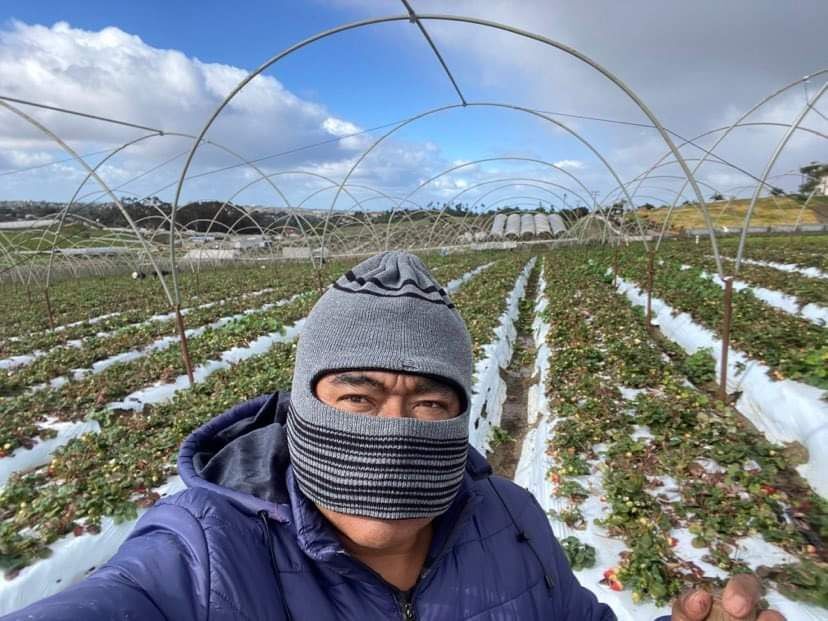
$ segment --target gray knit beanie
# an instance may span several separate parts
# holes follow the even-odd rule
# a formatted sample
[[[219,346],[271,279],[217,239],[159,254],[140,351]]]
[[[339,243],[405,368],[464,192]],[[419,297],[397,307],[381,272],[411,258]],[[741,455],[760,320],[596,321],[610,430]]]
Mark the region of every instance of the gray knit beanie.
[[[375,255],[347,272],[320,298],[306,319],[297,347],[287,431],[292,468],[301,492],[319,505],[344,513],[392,519],[438,515],[446,510],[456,494],[462,480],[468,445],[468,408],[471,401],[472,345],[466,326],[443,289],[416,255],[395,251]],[[411,418],[390,418],[345,412],[322,403],[314,394],[315,383],[325,372],[358,369],[386,370],[436,376],[455,386],[465,406],[460,416],[445,421],[424,421]]]

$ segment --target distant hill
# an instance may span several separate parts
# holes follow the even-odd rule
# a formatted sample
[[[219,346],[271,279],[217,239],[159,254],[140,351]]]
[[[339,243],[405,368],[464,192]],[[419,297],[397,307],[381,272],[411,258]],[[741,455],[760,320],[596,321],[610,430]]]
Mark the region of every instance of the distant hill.
[[[802,212],[802,203],[788,197],[766,197],[758,200],[751,221],[751,225],[758,226],[791,225],[796,224],[799,216],[799,224],[828,223],[828,197],[814,197],[807,208]],[[714,201],[706,203],[715,226],[720,227],[737,228],[742,226],[750,200],[745,199]],[[670,228],[675,231],[682,229],[704,228],[705,224],[702,212],[693,204],[674,208],[670,221]],[[640,208],[637,213],[639,217],[658,227],[662,225],[668,211],[667,206],[650,209]]]

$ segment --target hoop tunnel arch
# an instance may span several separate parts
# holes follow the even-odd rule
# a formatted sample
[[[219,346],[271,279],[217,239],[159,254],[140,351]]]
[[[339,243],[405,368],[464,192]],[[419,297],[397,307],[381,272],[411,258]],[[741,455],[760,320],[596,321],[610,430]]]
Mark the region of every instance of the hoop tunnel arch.
[[[445,175],[465,167],[493,161],[517,161],[530,162],[546,166],[563,173],[572,179],[589,195],[589,190],[578,177],[562,168],[550,162],[541,159],[511,156],[504,157],[484,158],[463,163],[449,168],[433,176],[420,184],[413,190],[406,195],[405,199],[409,199],[418,191],[430,183]],[[437,222],[446,209],[442,208],[432,228],[432,235]],[[598,204],[594,203],[597,210]]]
[[[492,21],[469,17],[434,14],[417,14],[417,20],[454,22],[476,25],[506,32],[541,43],[561,51],[592,67],[624,92],[651,122],[678,162],[691,185],[704,215],[713,251],[719,266],[722,266],[717,243],[703,196],[692,172],[666,130],[657,117],[636,93],[618,77],[598,63],[574,48],[540,35]],[[266,61],[241,81],[225,98],[208,119],[195,141],[182,169],[171,211],[171,219],[174,221],[185,177],[202,140],[218,116],[234,97],[253,79],[284,57],[315,42],[340,33],[373,25],[411,20],[411,14],[404,14],[357,21],[330,29],[307,38],[287,48]],[[177,273],[175,258],[175,244],[171,242],[169,247],[173,281],[174,285],[177,281]]]
[[[565,204],[564,199],[557,193],[547,188],[532,183],[520,182],[514,182],[504,183],[507,179],[496,179],[483,182],[470,186],[454,196],[449,201],[449,205],[464,193],[484,185],[496,183],[501,183],[502,185],[487,192],[473,201],[469,210],[473,212],[475,205],[494,192],[502,190],[506,188],[518,186],[535,188],[547,192],[560,201]],[[567,190],[571,192],[580,198],[580,196],[569,187],[554,183],[538,179],[530,180],[540,183],[544,183]],[[437,220],[434,221],[427,244],[431,245],[434,232],[435,232]],[[445,211],[442,209],[437,218]],[[547,200],[551,204],[551,201]]]

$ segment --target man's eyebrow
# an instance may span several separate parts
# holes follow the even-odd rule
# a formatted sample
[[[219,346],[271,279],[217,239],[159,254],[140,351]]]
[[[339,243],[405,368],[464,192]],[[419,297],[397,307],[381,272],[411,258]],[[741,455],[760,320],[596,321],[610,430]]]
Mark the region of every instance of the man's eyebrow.
[[[416,380],[415,387],[415,391],[418,393],[434,392],[446,395],[454,395],[455,391],[450,386],[443,382],[427,377],[421,377]]]
[[[338,373],[331,379],[331,383],[339,385],[359,386],[363,386],[367,385],[379,389],[383,389],[384,385],[379,381],[362,374],[350,373]]]

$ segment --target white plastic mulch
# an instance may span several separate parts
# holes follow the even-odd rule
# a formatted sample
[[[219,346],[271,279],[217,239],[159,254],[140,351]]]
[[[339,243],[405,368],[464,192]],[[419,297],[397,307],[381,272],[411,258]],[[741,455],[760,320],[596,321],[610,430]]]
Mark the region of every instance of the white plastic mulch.
[[[4,458],[0,458],[0,489],[4,486],[12,473],[31,469],[48,463],[54,450],[66,444],[74,438],[85,433],[95,433],[100,430],[97,421],[76,422],[54,422],[43,425],[57,430],[57,436],[46,440],[34,438],[35,445],[30,449],[20,447]],[[220,360],[209,361],[193,369],[196,383],[203,381],[215,371],[231,365],[225,359],[236,361],[265,352],[273,343],[294,339],[301,321],[286,329],[284,336],[277,331],[264,336],[244,348],[235,348],[223,353]],[[187,375],[181,375],[174,382],[166,384],[160,382],[126,397],[128,403],[116,402],[108,404],[108,409],[141,409],[144,403],[158,403],[171,399],[177,391],[190,387]],[[74,377],[79,379],[91,373],[99,373],[117,362],[125,362],[144,357],[155,351],[165,349],[178,341],[177,335],[159,339],[142,349],[119,354],[98,362],[90,369],[75,370]],[[222,318],[206,326],[187,330],[188,337],[198,336],[209,327],[216,328],[249,314],[289,303],[303,294],[298,294],[290,298],[236,315]],[[66,377],[52,379],[49,384],[43,384],[36,388],[57,387],[66,382]]]
[[[19,355],[4,359],[0,359],[0,369],[9,369],[30,364],[34,360],[48,353],[39,349],[24,355]],[[153,315],[145,320],[127,325],[108,332],[100,332],[96,334],[96,338],[106,338],[125,328],[139,328],[157,322],[169,321],[175,318],[174,312]],[[66,329],[86,324],[93,325],[113,317],[119,316],[122,312],[115,312],[55,327],[54,332],[66,331]],[[182,316],[186,316],[194,310],[206,309],[222,304],[226,301],[222,299],[217,301],[204,303],[197,306],[181,309]],[[273,291],[273,287],[240,294],[242,299],[260,296]],[[85,339],[75,339],[67,342],[66,345],[74,347],[82,347]],[[31,334],[26,336],[10,337],[8,341],[15,342],[31,338]],[[42,334],[49,331],[41,331],[36,334]]]
[[[609,535],[607,531],[594,523],[609,513],[608,504],[601,499],[604,493],[599,465],[604,459],[590,461],[592,474],[575,479],[588,490],[589,496],[579,507],[587,524],[584,530],[575,530],[550,515],[550,524],[555,535],[559,540],[572,535],[595,548],[596,562],[593,567],[575,572],[580,584],[593,592],[600,601],[609,605],[620,621],[652,620],[669,614],[669,606],[657,606],[651,602],[634,604],[630,590],[613,591],[600,584],[604,571],[619,564],[619,556],[626,548],[624,542]],[[546,343],[549,326],[539,315],[548,303],[542,294],[544,286],[539,289],[533,333],[537,350],[535,365],[537,380],[530,390],[527,416],[529,428],[524,440],[514,480],[533,494],[546,512],[558,512],[569,505],[568,500],[554,496],[549,474],[557,465],[547,453],[548,443],[552,438],[556,421],[545,394],[550,352]],[[780,548],[756,536],[739,540],[735,556],[754,569],[760,565],[772,565],[791,561],[793,557]],[[790,620],[825,621],[828,617],[823,609],[787,599],[775,591],[769,591],[765,596],[771,607],[778,610]],[[702,559],[710,550],[691,546],[692,536],[686,529],[675,529],[672,534],[678,541],[675,550],[679,558],[695,562],[709,577],[722,577],[726,574]],[[669,476],[658,476],[662,484],[656,491],[672,502],[680,502],[677,483]],[[632,401],[642,390],[619,387],[625,399]],[[652,436],[647,428],[639,426],[634,433],[637,437],[646,438]],[[602,457],[607,447],[596,444],[594,451]],[[717,464],[710,462],[706,467],[715,468]]]
[[[117,524],[110,518],[103,517],[99,534],[86,533],[77,537],[70,535],[59,540],[51,546],[52,554],[49,559],[39,561],[21,571],[17,577],[11,580],[0,579],[0,614],[6,614],[60,591],[84,578],[92,570],[107,562],[114,554],[133,528],[137,520],[132,520]],[[171,478],[163,485],[154,490],[162,497],[171,495],[184,489],[184,485],[179,476]],[[139,517],[148,509],[139,509]]]
[[[470,444],[484,455],[489,452],[492,429],[500,424],[502,405],[506,398],[506,385],[500,374],[500,370],[507,368],[512,357],[513,347],[517,334],[515,323],[519,314],[519,304],[524,295],[529,274],[534,266],[537,257],[533,257],[526,265],[518,277],[514,286],[506,301],[506,307],[501,316],[493,341],[483,347],[483,357],[475,363],[469,424],[470,430]]]
[[[770,368],[739,351],[731,348],[728,359],[728,392],[741,392],[735,407],[745,416],[771,441],[781,443],[797,441],[808,449],[809,461],[798,467],[798,471],[821,496],[828,497],[828,433],[828,403],[823,399],[825,392],[815,387],[788,379],[772,380],[768,374]],[[688,313],[678,313],[661,299],[652,297],[653,315],[663,333],[689,353],[708,348],[716,361],[717,375],[720,379],[721,340],[711,331],[695,322]],[[646,305],[646,296],[636,285],[618,277],[618,289],[635,305]]]
[[[445,289],[448,294],[453,294],[467,282],[476,276],[481,272],[492,266],[495,262],[494,261],[481,265],[446,284]]]
[[[824,279],[828,279],[828,273],[814,267],[802,267],[798,265],[768,261],[747,259],[743,259],[743,263],[761,266],[770,267],[777,270],[801,274],[811,278]],[[722,257],[730,261],[734,261],[734,259],[727,257]]]
[[[774,290],[769,289],[738,280],[733,280],[733,289],[737,291],[748,289],[759,299],[771,306],[789,314],[801,317],[820,326],[828,325],[828,308],[812,303],[801,305],[796,297]],[[702,271],[700,276],[712,281],[721,287],[725,287],[722,279],[717,275]]]

